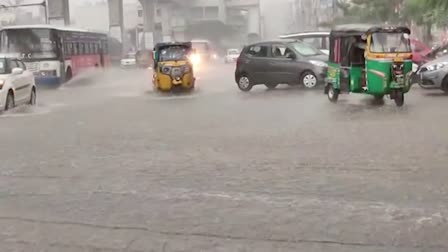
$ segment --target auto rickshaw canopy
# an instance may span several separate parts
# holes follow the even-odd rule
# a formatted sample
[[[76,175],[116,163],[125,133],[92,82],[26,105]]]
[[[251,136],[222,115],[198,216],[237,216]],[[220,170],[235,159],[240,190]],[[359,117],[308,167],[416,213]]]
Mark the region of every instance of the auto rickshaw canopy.
[[[349,66],[353,64],[360,65],[364,60],[364,54],[367,36],[374,33],[405,33],[410,34],[410,28],[403,26],[381,26],[369,24],[351,24],[349,25],[343,25],[337,26],[330,32],[330,45],[329,62],[340,64],[342,66]]]
[[[330,38],[341,37],[349,37],[366,35],[374,33],[382,32],[395,33],[405,33],[410,34],[411,32],[409,28],[404,26],[383,26],[368,24],[350,24],[348,25],[341,25],[337,26],[332,30],[330,34]]]

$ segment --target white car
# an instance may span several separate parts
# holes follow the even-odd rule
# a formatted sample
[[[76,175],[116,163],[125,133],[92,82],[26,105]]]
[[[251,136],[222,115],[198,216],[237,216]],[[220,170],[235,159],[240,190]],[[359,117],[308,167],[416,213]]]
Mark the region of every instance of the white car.
[[[229,49],[228,48],[227,53],[225,57],[225,63],[227,63],[236,62],[240,54],[240,51],[237,49]]]
[[[134,53],[130,53],[121,59],[121,60],[120,64],[122,68],[133,68],[137,66],[136,54]]]
[[[15,106],[24,104],[35,105],[37,96],[36,91],[35,79],[33,73],[26,70],[26,66],[21,60],[13,58],[0,58],[0,110],[8,110],[14,108]]]

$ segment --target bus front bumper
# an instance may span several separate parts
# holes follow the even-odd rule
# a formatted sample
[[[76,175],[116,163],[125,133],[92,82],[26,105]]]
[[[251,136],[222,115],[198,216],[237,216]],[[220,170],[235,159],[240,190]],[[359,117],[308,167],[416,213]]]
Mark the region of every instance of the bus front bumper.
[[[35,76],[35,79],[36,85],[42,86],[53,87],[58,86],[62,84],[62,79],[61,77],[53,76]]]

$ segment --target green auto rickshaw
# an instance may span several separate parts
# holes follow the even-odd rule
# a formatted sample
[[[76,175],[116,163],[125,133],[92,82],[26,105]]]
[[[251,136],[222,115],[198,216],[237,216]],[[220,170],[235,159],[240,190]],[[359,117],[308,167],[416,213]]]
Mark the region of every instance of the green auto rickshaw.
[[[403,26],[389,27],[366,25],[346,25],[337,27],[330,32],[330,52],[326,82],[325,91],[330,101],[335,102],[338,100],[339,94],[344,92],[361,93],[372,95],[375,99],[382,100],[385,95],[389,95],[390,98],[394,100],[397,106],[402,106],[404,103],[404,94],[410,90],[410,82],[412,71],[412,52],[410,42],[410,29]]]

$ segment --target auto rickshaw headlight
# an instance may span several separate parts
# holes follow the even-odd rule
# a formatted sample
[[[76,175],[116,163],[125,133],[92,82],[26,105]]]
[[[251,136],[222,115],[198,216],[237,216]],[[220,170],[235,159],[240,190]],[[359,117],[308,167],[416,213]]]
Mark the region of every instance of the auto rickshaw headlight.
[[[171,69],[170,67],[164,66],[161,68],[162,73],[167,74],[169,74]]]

